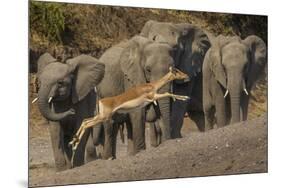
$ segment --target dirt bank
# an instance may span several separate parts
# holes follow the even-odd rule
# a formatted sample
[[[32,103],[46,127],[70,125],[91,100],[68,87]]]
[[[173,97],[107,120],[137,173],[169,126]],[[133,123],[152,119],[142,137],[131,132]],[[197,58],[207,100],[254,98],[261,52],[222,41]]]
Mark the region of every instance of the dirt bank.
[[[128,156],[124,155],[113,161],[105,160],[99,160],[88,163],[84,166],[58,173],[55,173],[47,163],[38,169],[50,169],[41,175],[38,170],[36,178],[30,177],[30,186],[46,185],[55,185],[85,183],[109,182],[120,181],[154,179],[164,178],[187,177],[228,174],[267,172],[267,116],[261,116],[261,117],[248,121],[203,133],[188,131],[190,132],[180,139],[166,141],[157,148],[151,148],[145,151],[141,152],[135,156]],[[45,148],[47,153],[50,148]]]

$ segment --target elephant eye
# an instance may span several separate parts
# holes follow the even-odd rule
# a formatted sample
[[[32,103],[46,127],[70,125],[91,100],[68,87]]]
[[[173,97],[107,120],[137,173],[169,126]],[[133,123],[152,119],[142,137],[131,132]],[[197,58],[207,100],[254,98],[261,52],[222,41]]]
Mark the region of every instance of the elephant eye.
[[[60,80],[57,82],[59,86],[62,86],[63,85],[63,81],[61,80]]]
[[[147,72],[151,72],[151,68],[148,66],[147,65],[146,70]]]

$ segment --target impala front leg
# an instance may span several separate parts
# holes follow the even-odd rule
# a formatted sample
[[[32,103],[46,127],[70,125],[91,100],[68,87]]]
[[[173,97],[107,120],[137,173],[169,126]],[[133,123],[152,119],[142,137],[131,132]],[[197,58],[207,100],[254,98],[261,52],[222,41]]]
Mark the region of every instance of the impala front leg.
[[[173,98],[173,100],[182,100],[184,101],[190,98],[191,97],[181,95],[177,95],[166,92],[166,93],[161,94],[157,93],[154,95],[154,100],[157,100],[162,98],[169,97]]]

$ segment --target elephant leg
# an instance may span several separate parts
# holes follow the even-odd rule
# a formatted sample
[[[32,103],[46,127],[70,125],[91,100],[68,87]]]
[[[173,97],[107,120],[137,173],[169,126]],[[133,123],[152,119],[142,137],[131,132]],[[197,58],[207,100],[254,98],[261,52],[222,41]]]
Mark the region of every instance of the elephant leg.
[[[171,131],[169,126],[166,126],[164,122],[162,117],[160,117],[156,122],[155,124],[156,128],[157,135],[158,141],[158,145],[163,141],[165,141],[169,139],[171,139]]]
[[[85,157],[85,161],[88,162],[93,161],[91,160],[101,159],[102,157],[104,142],[104,131],[102,123],[101,125],[96,126],[92,128],[91,129],[91,133],[89,136],[87,143]]]
[[[135,154],[141,150],[145,150],[146,146],[145,145],[145,114],[144,109],[140,109],[136,111],[129,114],[132,124],[132,131],[133,147],[133,151],[132,151],[129,153]]]
[[[157,145],[160,145],[163,141],[163,137],[162,132],[163,128],[161,128],[161,127],[158,120],[155,122],[155,126],[157,137],[156,136],[157,140]]]
[[[210,107],[204,109],[204,116],[205,122],[205,126],[204,130],[206,131],[210,130],[214,128],[215,111],[214,107],[210,106]]]
[[[243,121],[246,121],[248,116],[248,111],[249,99],[249,95],[243,95],[241,98],[241,102],[242,116],[241,116]]]
[[[74,134],[73,129],[71,129],[70,130],[69,125],[73,125],[72,124],[68,122],[69,123],[64,124],[63,122],[61,126],[63,130],[63,145],[64,153],[68,168],[71,168],[71,163],[72,151],[71,146],[70,148],[68,144],[71,139],[72,139]]]
[[[113,151],[113,141],[114,137],[113,132],[113,123],[111,121],[107,121],[103,123],[104,127],[104,145],[102,155],[102,159],[110,159],[114,158],[112,151]]]
[[[223,127],[226,125],[226,109],[224,99],[222,95],[221,97],[217,97],[217,98],[221,98],[224,100],[217,100],[216,103],[216,120],[217,126],[218,128]]]
[[[204,112],[202,111],[197,111],[199,112],[195,111],[195,112],[193,111],[188,113],[190,114],[189,115],[190,119],[194,121],[197,127],[200,132],[204,132],[205,130],[205,123]]]
[[[128,117],[126,121],[127,136],[128,142],[128,147],[127,151],[129,155],[133,155],[134,151],[133,153],[134,149],[133,138],[132,123],[130,117]]]
[[[70,168],[70,165],[67,160],[65,156],[64,149],[64,144],[63,140],[64,134],[62,128],[60,124],[56,122],[51,122],[49,126],[49,130],[50,134],[52,147],[53,151],[54,161],[55,161],[56,171],[62,171]]]
[[[86,145],[85,158],[85,162],[87,163],[96,159],[97,159],[97,155],[96,148],[93,141],[93,129],[90,129],[90,134]]]
[[[85,154],[85,152],[87,141],[89,137],[90,133],[90,129],[86,129],[88,130],[85,130],[84,135],[83,135],[77,148],[75,151],[75,155],[72,160],[72,167],[75,167],[80,166],[84,164]]]
[[[112,129],[113,129],[112,132],[112,155],[113,159],[116,159],[116,152],[117,142],[117,138],[119,127],[120,125],[116,123],[114,123]]]
[[[103,124],[99,124],[101,125],[98,125],[92,128],[92,140],[94,145],[97,145],[103,143],[103,138],[104,140],[103,136],[104,136]]]
[[[181,133],[181,129],[183,125],[184,114],[185,114],[188,102],[184,101],[176,100],[177,101],[173,102],[172,107],[171,126],[171,134],[172,138],[180,138],[182,137]]]
[[[149,125],[150,138],[150,142],[151,146],[156,147],[158,146],[158,141],[157,143],[158,139],[157,140],[158,135],[157,137],[156,124],[154,123],[148,123]]]

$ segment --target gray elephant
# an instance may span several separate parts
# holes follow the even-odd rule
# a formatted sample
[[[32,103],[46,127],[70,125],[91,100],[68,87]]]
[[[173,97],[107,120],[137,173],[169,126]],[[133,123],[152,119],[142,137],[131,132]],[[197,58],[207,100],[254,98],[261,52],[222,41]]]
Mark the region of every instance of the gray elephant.
[[[146,38],[140,36],[136,36],[131,39],[114,46],[107,50],[99,60],[106,64],[104,78],[97,87],[97,90],[99,98],[114,96],[122,93],[133,86],[148,82],[152,82],[164,76],[169,71],[169,67],[174,65],[172,56],[173,50],[169,45],[156,43]],[[116,158],[116,137],[118,128],[118,124],[126,123],[128,135],[128,154],[134,154],[146,148],[145,141],[145,121],[152,122],[159,118],[159,126],[164,127],[169,127],[170,117],[170,99],[160,99],[155,106],[155,104],[151,105],[146,109],[142,109],[126,114],[118,114],[113,117],[113,122],[107,122],[98,128],[94,128],[94,144],[102,143],[104,149],[103,148],[102,159]],[[160,139],[164,139],[164,137],[170,137],[170,130],[163,129],[162,134]],[[162,88],[160,92],[165,92],[170,90],[170,85],[168,84]],[[102,134],[102,142],[99,139]],[[160,138],[152,138],[156,140]],[[156,113],[156,108],[158,109]]]
[[[205,127],[207,130],[213,128],[215,122],[219,128],[226,125],[226,124],[238,122],[247,119],[249,99],[251,89],[261,73],[264,69],[267,62],[267,53],[266,44],[258,37],[253,35],[241,40],[240,37],[227,37],[220,35],[213,41],[212,46],[208,51],[205,57],[203,65],[203,103],[205,118]]]
[[[80,126],[83,119],[94,115],[95,105],[95,99],[96,95],[93,91],[94,87],[101,81],[104,75],[104,65],[94,58],[86,55],[81,55],[71,59],[69,59],[64,63],[59,62],[49,54],[45,53],[38,59],[38,79],[39,83],[38,100],[38,106],[41,113],[49,122],[49,128],[51,139],[56,168],[59,171],[64,170],[71,167],[70,158],[71,160],[72,151],[68,144]],[[85,147],[89,133],[86,134],[88,135],[84,137],[77,151],[73,162],[73,166],[78,166],[84,164],[85,152]]]
[[[187,101],[176,101],[172,104],[171,125],[171,138],[181,138],[181,131],[184,116],[187,110],[191,119],[195,121],[200,131],[204,131],[204,117],[202,101],[202,66],[205,55],[210,46],[210,41],[206,32],[198,27],[190,24],[182,23],[177,24],[165,22],[160,22],[149,20],[144,26],[141,32],[141,35],[159,43],[167,43],[175,50],[174,54],[175,66],[177,68],[191,77],[190,81],[173,81],[173,93],[180,95],[184,95],[191,96],[191,100]]]

